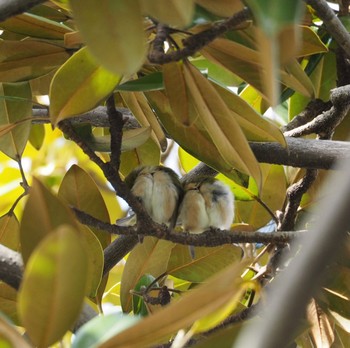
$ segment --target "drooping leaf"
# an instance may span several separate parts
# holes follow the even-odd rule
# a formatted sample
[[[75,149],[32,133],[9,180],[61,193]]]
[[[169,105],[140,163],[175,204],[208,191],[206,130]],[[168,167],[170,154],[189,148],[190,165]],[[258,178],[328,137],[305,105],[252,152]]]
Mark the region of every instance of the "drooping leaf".
[[[12,82],[28,80],[44,75],[48,73],[65,62],[69,57],[68,52],[63,48],[46,42],[30,40],[20,41],[15,41],[5,40],[0,42],[0,81],[5,82]]]
[[[8,126],[12,128],[12,125],[17,124],[15,127],[5,134],[0,137],[0,151],[4,152],[5,154],[15,160],[21,156],[28,140],[30,129],[30,120],[32,109],[30,83],[25,82],[21,83],[0,83],[0,96],[4,97],[0,99],[0,126],[4,127]],[[14,99],[8,98],[6,97],[19,97],[19,99]]]
[[[16,290],[10,286],[3,282],[1,282],[0,285],[0,304],[1,312],[7,316],[11,321],[17,325],[21,325],[19,323],[18,317],[17,306],[17,290]]]
[[[189,251],[188,246],[180,245],[176,245],[172,250],[168,265],[167,273],[172,275],[178,278],[186,280],[191,282],[198,283],[205,281],[206,279],[220,271],[228,265],[240,261],[242,256],[242,250],[240,247],[232,245],[227,245],[209,248],[203,247],[195,247],[195,257],[193,260]]]
[[[70,3],[76,23],[92,54],[97,60],[101,64],[112,72],[119,75],[128,75],[136,72],[141,66],[145,60],[147,48],[144,32],[139,1],[117,0],[105,0],[102,7],[100,3],[93,0],[71,0]]]
[[[28,13],[24,13],[10,18],[5,21],[0,23],[1,28],[28,36],[36,37],[44,39],[63,39],[65,33],[72,31],[72,29],[65,25],[48,19],[44,17]]]
[[[126,346],[130,348],[144,346],[148,346],[168,339],[170,335],[175,333],[179,330],[189,327],[197,320],[224,307],[227,302],[241,293],[245,286],[244,282],[240,276],[245,266],[243,263],[231,265],[208,280],[208,282],[197,287],[197,288],[182,296],[180,301],[174,302],[152,315],[147,317],[132,327],[114,336],[100,346],[100,348],[113,348]]]
[[[140,2],[144,13],[152,17],[152,18],[156,18],[159,22],[167,24],[171,26],[180,27],[184,27],[190,24],[191,22],[194,11],[194,0],[169,0],[165,2],[162,0],[141,0]]]
[[[82,246],[77,232],[69,225],[60,227],[55,231],[46,236],[31,256],[27,265],[19,293],[18,304],[21,321],[31,339],[37,346],[44,347],[51,345],[61,338],[72,326],[80,313],[83,304],[87,275],[86,251]]]
[[[66,205],[42,184],[39,180],[34,178],[29,197],[26,203],[23,213],[20,230],[20,236],[23,261],[26,263],[28,260],[30,255],[43,238],[44,238],[54,230],[63,224],[77,227],[73,215]]]
[[[143,242],[137,245],[130,254],[125,265],[122,277],[120,293],[122,307],[124,312],[129,312],[132,308],[132,297],[129,291],[135,288],[136,284],[143,275],[147,273],[155,277],[159,276],[166,271],[171,250],[175,245],[173,243],[151,237],[146,237]]]
[[[159,143],[161,150],[165,151],[167,147],[167,141],[163,131],[158,121],[145,96],[142,92],[120,92],[121,97],[127,106],[131,111],[138,121],[143,127],[151,126],[152,131],[151,135],[152,139]]]
[[[31,127],[30,133],[29,135],[29,139],[28,139],[30,143],[36,150],[40,150],[40,149],[43,144],[45,136],[45,129],[44,125],[37,124],[33,124]]]
[[[209,135],[221,155],[228,164],[244,173],[252,176],[260,187],[261,179],[261,175],[259,166],[240,127],[237,122],[231,114],[227,106],[215,89],[205,77],[195,68],[189,64],[184,66],[184,73],[186,84],[190,91],[196,109],[198,110],[200,121]]]

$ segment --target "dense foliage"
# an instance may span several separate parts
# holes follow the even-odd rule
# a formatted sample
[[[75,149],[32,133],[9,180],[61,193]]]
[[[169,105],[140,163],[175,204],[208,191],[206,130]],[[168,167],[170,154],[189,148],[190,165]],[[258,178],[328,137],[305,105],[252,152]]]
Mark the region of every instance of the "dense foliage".
[[[262,304],[273,307],[274,298],[264,289],[272,287],[280,274],[288,278],[289,261],[303,252],[302,236],[319,225],[308,211],[333,195],[320,196],[320,189],[336,159],[345,159],[346,153],[335,140],[346,140],[349,132],[350,37],[347,31],[349,20],[349,1],[245,0],[72,0],[30,1],[4,1],[0,40],[0,312],[0,345],[6,347],[102,347],[244,347],[278,347],[292,343],[300,347],[349,347],[350,294],[349,243],[345,223],[331,226],[339,231],[339,249],[331,248],[334,256],[316,258],[319,271],[304,284],[305,300],[296,295],[289,300],[304,309],[302,315],[279,321],[263,332],[270,338],[287,329],[289,334],[274,343],[254,335]],[[185,180],[202,175],[215,176],[226,183],[235,195],[235,219],[229,231],[213,229],[198,235],[187,234],[179,225],[173,230],[152,221],[139,201],[132,194],[124,179],[136,166],[161,164],[173,168]],[[137,225],[120,227],[114,222],[126,215],[125,201],[137,215]],[[311,262],[298,271],[302,275],[313,268]],[[188,244],[196,247],[194,257],[189,253]],[[247,331],[251,345],[243,344]],[[291,282],[297,284],[299,280],[291,275]],[[249,326],[243,326],[251,318],[255,318]]]

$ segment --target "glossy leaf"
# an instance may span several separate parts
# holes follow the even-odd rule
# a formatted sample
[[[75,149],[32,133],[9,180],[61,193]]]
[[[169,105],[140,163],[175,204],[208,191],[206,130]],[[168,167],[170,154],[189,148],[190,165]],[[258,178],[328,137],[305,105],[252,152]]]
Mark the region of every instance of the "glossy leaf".
[[[106,315],[98,316],[92,319],[79,329],[72,344],[72,348],[90,348],[97,347],[97,345],[102,343],[112,336],[117,334],[130,327],[137,323],[141,319],[136,316],[129,316],[117,313],[113,313]]]
[[[26,263],[28,260],[30,255],[39,243],[43,239],[55,229],[61,225],[66,224],[76,227],[76,223],[73,215],[66,205],[42,184],[39,180],[34,178],[29,197],[25,206],[21,223],[20,233],[21,245],[23,261]]]
[[[24,40],[26,41],[15,41],[5,40],[0,42],[0,81],[5,82],[12,82],[28,80],[44,75],[48,73],[65,62],[69,58],[69,54],[64,48],[41,41]]]
[[[195,106],[199,113],[200,120],[205,129],[221,155],[226,162],[240,171],[253,177],[260,187],[261,179],[261,175],[258,163],[255,158],[244,135],[237,122],[231,115],[229,109],[215,89],[205,77],[195,68],[189,64],[185,66],[184,73],[186,84],[190,91]],[[232,134],[236,135],[233,138]]]
[[[30,119],[32,111],[31,92],[29,84],[25,82],[21,83],[0,83],[0,96],[7,97],[11,97],[13,96],[22,98],[23,99],[0,98],[0,126],[6,127],[18,123],[18,124],[6,134],[0,137],[0,151],[4,152],[5,154],[15,160],[21,156],[28,140],[30,129]]]
[[[120,92],[121,97],[127,106],[131,111],[138,121],[143,127],[151,126],[152,130],[152,134],[151,135],[152,139],[159,143],[161,150],[165,151],[167,147],[167,141],[164,133],[158,121],[145,96],[142,92]]]
[[[124,312],[128,312],[131,310],[132,302],[132,297],[130,293],[130,290],[134,289],[140,278],[146,273],[156,277],[160,275],[166,271],[170,253],[175,244],[167,241],[161,240],[151,237],[145,237],[143,242],[137,245],[130,254],[125,265],[122,277],[120,293],[122,307]]]
[[[143,296],[133,294],[132,303],[133,310],[133,314],[136,315],[147,316],[148,314],[148,310],[142,297]],[[159,287],[159,283],[153,283],[156,278],[149,274],[146,274],[141,277],[133,290],[136,292],[140,292],[140,291],[144,290],[152,284],[152,287]]]
[[[80,31],[92,54],[97,60],[101,64],[112,72],[118,75],[126,75],[134,73],[140,68],[146,57],[147,46],[144,33],[140,7],[138,1],[118,0],[105,0],[102,7],[100,3],[93,0],[71,0],[70,4],[73,10],[75,20]]]
[[[165,2],[162,0],[140,0],[142,7],[145,14],[150,16],[158,20],[159,22],[167,24],[171,26],[180,27],[184,27],[190,24],[191,22],[194,11],[194,0],[168,0]]]
[[[139,92],[156,90],[160,90],[164,89],[163,80],[163,74],[160,72],[155,72],[148,75],[146,75],[134,80],[130,80],[119,85],[118,85],[116,89],[120,91],[132,91]]]
[[[216,247],[207,248],[205,247],[195,247],[195,257],[193,260],[190,254],[188,246],[180,245],[176,245],[172,250],[168,265],[167,273],[178,278],[192,282],[199,283],[204,281],[211,276],[224,269],[227,265],[239,262],[242,257],[242,250],[240,247],[232,245],[227,245]]]
[[[16,251],[19,250],[20,245],[19,236],[19,223],[15,215],[8,215],[8,214],[1,217],[0,218],[0,244],[1,244],[11,249]]]
[[[5,21],[0,23],[0,27],[4,29],[28,36],[36,37],[44,39],[63,39],[65,33],[72,31],[72,29],[65,25],[57,22],[53,21],[41,16],[37,16],[29,13],[23,13],[21,14],[10,18]]]
[[[81,245],[80,239],[76,231],[71,227],[67,225],[59,227],[56,231],[50,233],[39,245],[28,262],[19,293],[18,303],[19,312],[22,323],[31,339],[35,344],[41,347],[48,346],[59,340],[74,323],[82,308],[87,277],[86,251]]]
[[[59,121],[90,110],[96,106],[109,95],[120,81],[121,77],[108,71],[96,63],[85,47],[80,50],[64,63],[56,73],[52,81],[50,89],[50,112],[51,122],[56,125]]]
[[[199,286],[195,289],[182,296],[180,301],[174,302],[164,308],[153,315],[147,317],[132,327],[111,338],[100,346],[100,348],[116,348],[126,346],[130,348],[144,346],[148,346],[169,338],[170,335],[176,333],[178,330],[186,328],[193,324],[196,320],[224,307],[226,303],[242,291],[243,285],[243,280],[239,277],[245,265],[240,263],[231,265],[208,280],[208,282]]]

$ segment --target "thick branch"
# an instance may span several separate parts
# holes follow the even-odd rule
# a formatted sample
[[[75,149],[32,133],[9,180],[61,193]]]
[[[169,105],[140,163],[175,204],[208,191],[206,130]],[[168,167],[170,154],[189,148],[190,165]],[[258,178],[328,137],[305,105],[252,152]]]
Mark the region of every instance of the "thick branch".
[[[0,3],[0,22],[1,22],[11,17],[22,13],[29,10],[30,9],[35,6],[45,2],[47,0],[1,0]]]
[[[0,244],[0,279],[18,291],[22,279],[23,267],[23,262],[20,254]]]

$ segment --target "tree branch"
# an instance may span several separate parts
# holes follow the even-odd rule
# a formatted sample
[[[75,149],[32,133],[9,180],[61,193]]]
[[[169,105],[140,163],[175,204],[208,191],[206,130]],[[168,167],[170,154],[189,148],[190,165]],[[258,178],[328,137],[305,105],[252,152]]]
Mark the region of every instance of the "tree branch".
[[[40,4],[46,2],[46,0],[3,0],[1,1],[0,2],[0,22],[1,22],[11,17],[22,13],[29,10],[35,6]]]

